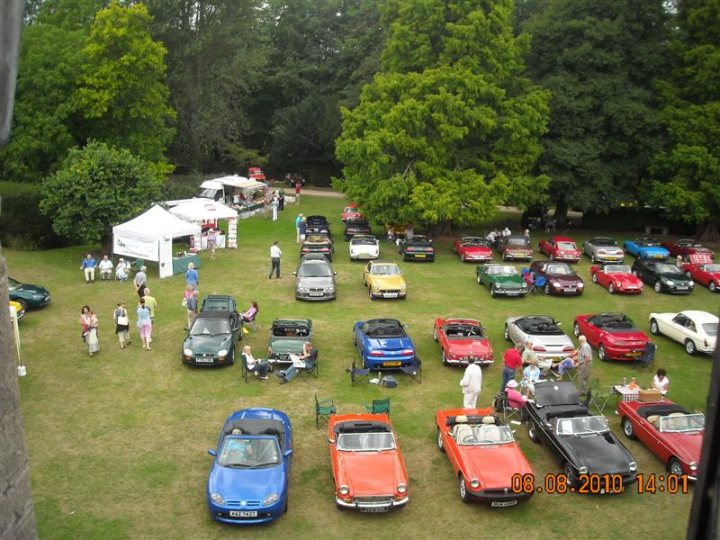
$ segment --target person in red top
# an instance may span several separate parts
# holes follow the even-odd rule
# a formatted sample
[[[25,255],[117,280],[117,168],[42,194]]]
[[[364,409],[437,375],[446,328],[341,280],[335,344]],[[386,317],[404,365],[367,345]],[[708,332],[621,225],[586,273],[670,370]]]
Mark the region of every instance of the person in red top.
[[[523,364],[521,355],[517,346],[506,350],[503,356],[503,360],[502,381],[500,389],[501,392],[505,390],[508,381],[513,380],[515,376],[516,369],[521,368]]]
[[[301,181],[298,179],[295,184],[295,196],[296,198],[295,202],[297,205],[300,201],[300,196],[302,185]]]

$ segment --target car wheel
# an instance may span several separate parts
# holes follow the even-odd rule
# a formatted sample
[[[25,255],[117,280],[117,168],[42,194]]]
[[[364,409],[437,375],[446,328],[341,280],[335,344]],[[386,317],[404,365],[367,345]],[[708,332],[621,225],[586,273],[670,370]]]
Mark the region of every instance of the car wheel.
[[[490,288],[490,293],[492,298],[496,297],[496,288],[495,284],[492,284]]]
[[[717,288],[717,286],[714,282],[710,282],[709,287],[710,292],[716,292]]]
[[[594,253],[590,255],[590,259],[592,264],[595,264],[597,262],[595,257]]]
[[[447,356],[445,350],[444,351],[443,349],[441,358],[442,364],[446,366],[450,364],[448,362],[447,360]]]
[[[552,252],[549,256],[550,261],[554,261],[555,258],[553,253]]]
[[[371,288],[368,289],[369,293],[369,297],[371,301],[375,300],[376,298],[374,294],[373,293]]]
[[[696,347],[694,343],[691,339],[687,339],[685,342],[685,349],[688,355],[695,355],[696,351]]]
[[[445,453],[445,451],[442,434],[441,430],[438,427],[437,433],[438,431],[437,441],[438,449],[443,453]]]
[[[468,491],[466,486],[465,481],[461,474],[459,477],[459,493],[461,498],[464,503],[471,503],[471,497]]]
[[[598,356],[600,360],[604,362],[608,361],[607,353],[605,348],[602,342],[599,346],[598,351]]]
[[[575,336],[575,337],[579,337],[581,334],[579,325],[576,321],[573,326],[573,332]]]
[[[230,365],[234,365],[235,361],[235,350],[234,347],[230,354],[228,360]]]
[[[658,293],[660,293],[662,290],[662,285],[660,281],[656,281],[654,285],[654,290]]]
[[[482,283],[480,275],[479,274],[476,276],[476,280],[479,285],[483,284]]]
[[[27,301],[23,299],[14,300],[19,303],[22,309],[22,310],[27,311],[29,307],[29,305]]]
[[[577,480],[574,469],[570,464],[566,462],[563,466],[563,471],[567,478],[568,486],[572,487],[577,484]]]
[[[656,320],[655,319],[651,319],[650,324],[650,330],[653,335],[660,335],[659,326]]]
[[[507,341],[511,341],[509,331],[508,325],[506,324],[505,323],[504,330],[504,339]]]
[[[633,426],[629,419],[626,417],[624,417],[621,422],[622,430],[626,437],[630,439],[636,439]]]
[[[615,290],[614,286],[611,282],[608,287],[608,290],[610,294],[614,294]]]
[[[528,421],[528,435],[531,441],[535,443],[540,443],[540,439],[537,432],[537,428],[535,423],[531,421]]]
[[[466,259],[465,254],[461,254],[460,257],[461,262],[466,262]]]
[[[551,288],[549,283],[547,283],[544,288],[544,294],[546,295],[550,295]]]
[[[669,460],[668,465],[668,472],[673,475],[680,476],[684,473],[683,468],[681,463],[678,459],[673,457]]]
[[[598,280],[597,273],[593,273],[592,276],[592,282],[596,284],[598,283]]]
[[[436,341],[437,343],[438,339],[438,336],[437,329],[435,326],[433,329],[432,336],[435,342]]]

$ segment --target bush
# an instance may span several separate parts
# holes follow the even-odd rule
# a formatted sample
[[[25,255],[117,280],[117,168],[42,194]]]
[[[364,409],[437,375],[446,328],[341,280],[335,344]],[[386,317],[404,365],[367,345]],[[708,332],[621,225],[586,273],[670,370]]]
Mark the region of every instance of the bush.
[[[63,241],[53,232],[50,218],[40,213],[39,204],[44,195],[42,185],[11,182],[0,182],[0,196],[2,200],[2,205],[0,215],[0,240],[6,246],[19,250],[34,250],[61,246]]]
[[[192,173],[184,175],[171,175],[162,186],[161,191],[161,196],[162,200],[174,200],[191,198],[197,195],[199,187],[203,180],[208,179],[207,176],[200,173]]]

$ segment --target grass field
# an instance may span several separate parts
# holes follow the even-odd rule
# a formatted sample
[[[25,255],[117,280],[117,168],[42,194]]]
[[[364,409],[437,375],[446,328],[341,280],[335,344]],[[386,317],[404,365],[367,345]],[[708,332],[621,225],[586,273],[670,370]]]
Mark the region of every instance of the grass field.
[[[299,257],[293,222],[297,212],[327,215],[339,233],[342,199],[303,196],[302,205],[290,206],[275,223],[257,217],[239,222],[239,250],[220,251],[215,262],[202,258],[200,294],[230,293],[243,308],[254,298],[260,303],[259,329],[246,338],[257,354],[265,350],[270,320],[284,316],[313,318],[321,364],[320,379],[303,378],[281,386],[275,380],[242,382],[240,365],[222,369],[195,369],[182,366],[179,357],[186,314],[179,304],[185,283],[182,275],[160,281],[155,268],[149,272],[151,290],[159,302],[152,351],[142,351],[136,331],[131,347],[120,351],[111,319],[114,304],[122,299],[134,306],[136,297],[131,284],[101,283],[85,285],[79,268],[83,247],[35,253],[3,250],[12,278],[47,286],[54,298],[47,308],[29,313],[21,323],[23,354],[29,375],[20,380],[23,412],[29,450],[35,508],[42,539],[133,538],[230,538],[244,533],[260,538],[486,538],[519,535],[525,538],[587,537],[592,538],[679,538],[684,536],[692,494],[638,494],[634,486],[619,496],[539,495],[511,510],[461,503],[450,464],[435,446],[434,412],[439,408],[462,406],[461,370],[441,366],[439,348],[431,336],[433,318],[439,316],[472,316],[486,324],[495,352],[496,364],[486,369],[479,406],[489,406],[500,382],[501,356],[507,345],[501,334],[506,316],[550,313],[570,332],[576,314],[613,310],[624,311],[648,332],[648,312],[693,308],[717,312],[719,298],[700,286],[688,297],[662,295],[648,289],[639,297],[612,296],[590,283],[587,259],[577,266],[586,283],[586,294],[576,299],[534,296],[523,299],[493,299],[474,280],[474,264],[461,264],[451,252],[451,239],[436,240],[436,263],[401,263],[408,283],[408,301],[370,301],[362,284],[362,263],[349,263],[347,244],[338,238],[334,265],[338,275],[338,300],[330,303],[301,303],[294,301],[292,273]],[[231,411],[248,406],[268,406],[287,411],[294,425],[296,438],[288,514],[273,524],[244,531],[215,523],[207,514],[204,487],[211,459],[206,450],[214,446],[221,424]],[[334,398],[340,413],[361,412],[366,401],[386,395],[391,398],[393,419],[410,476],[410,503],[404,510],[386,515],[362,515],[335,509],[326,433],[315,429],[313,394]],[[353,321],[382,316],[395,317],[406,323],[424,364],[423,385],[400,378],[398,389],[351,388],[345,369],[356,356],[350,339]],[[668,369],[672,398],[690,409],[704,409],[712,360],[707,356],[688,357],[680,345],[659,337],[657,366]],[[101,353],[90,359],[80,338],[79,310],[88,303],[100,316]],[[524,425],[515,434],[539,478],[561,470],[547,449],[529,441]],[[599,362],[596,358],[592,373],[607,386],[633,374],[627,364]],[[626,441],[644,473],[664,473],[664,466],[636,441]],[[269,245],[277,238],[284,252],[282,280],[268,280]],[[396,250],[383,243],[382,259],[399,260]],[[620,435],[618,417],[606,410],[614,431]],[[581,243],[587,231],[577,231],[572,235]],[[639,381],[647,387],[651,375],[643,375]]]

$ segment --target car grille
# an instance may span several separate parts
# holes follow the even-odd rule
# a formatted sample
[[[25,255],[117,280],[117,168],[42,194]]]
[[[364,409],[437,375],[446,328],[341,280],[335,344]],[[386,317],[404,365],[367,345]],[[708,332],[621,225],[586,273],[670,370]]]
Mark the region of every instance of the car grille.
[[[380,292],[384,294],[385,293],[395,293],[400,294],[401,292],[401,290],[397,289],[382,289]]]
[[[226,506],[236,508],[242,507],[245,508],[253,508],[261,506],[261,501],[257,500],[248,501],[244,501],[245,504],[241,504],[243,501],[237,500],[227,500],[225,504]]]
[[[360,497],[355,497],[354,500],[358,507],[367,507],[388,506],[392,504],[393,500],[393,496],[362,496]]]

